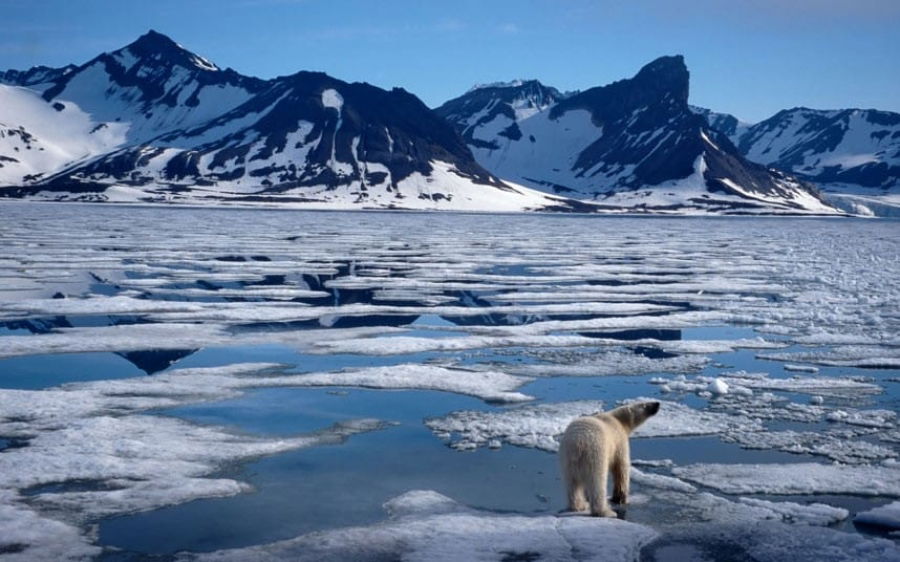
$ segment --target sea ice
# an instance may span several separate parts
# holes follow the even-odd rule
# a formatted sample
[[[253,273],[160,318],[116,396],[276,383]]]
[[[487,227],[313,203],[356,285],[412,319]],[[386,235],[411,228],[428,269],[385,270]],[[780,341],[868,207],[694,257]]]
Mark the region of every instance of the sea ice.
[[[584,352],[579,350],[538,348],[534,349],[515,350],[509,353],[519,356],[525,355],[540,360],[538,363],[512,363],[506,369],[511,373],[536,377],[545,376],[614,376],[641,375],[655,373],[689,373],[701,370],[710,361],[706,357],[694,355],[681,355],[673,357],[651,358],[638,353],[618,351]],[[501,349],[497,354],[505,354]]]
[[[564,431],[569,422],[580,416],[602,411],[603,401],[581,401],[530,405],[495,411],[458,411],[441,418],[430,418],[424,423],[434,432],[450,441],[450,446],[458,450],[470,450],[496,440],[519,446],[537,448],[553,452],[559,448],[556,437]]]
[[[264,545],[186,556],[190,559],[220,562],[254,560],[265,562],[288,560],[304,561],[335,560],[364,560],[451,561],[460,560],[483,561],[515,560],[602,561],[633,561],[638,560],[641,548],[659,535],[647,526],[609,518],[506,515],[468,509],[435,492],[411,491],[384,504],[391,516],[386,521],[366,527],[342,528],[308,534],[284,541]]]
[[[0,552],[4,561],[17,562],[41,562],[78,561],[92,559],[101,553],[102,549],[94,545],[78,528],[63,522],[44,517],[27,505],[24,500],[16,491],[0,488]]]
[[[900,469],[882,465],[864,465],[852,466],[836,464],[796,463],[792,464],[696,464],[674,468],[673,473],[677,476],[718,490],[728,494],[769,494],[788,495],[843,494],[870,496],[900,497]]]
[[[661,539],[661,550],[666,544],[682,548],[696,546],[698,552],[709,552],[712,548],[716,552],[739,553],[747,559],[760,562],[781,562],[787,560],[814,560],[818,562],[882,562],[900,560],[900,547],[888,539],[866,537],[862,535],[814,525],[787,525],[777,520],[763,520],[753,521],[693,523],[677,526]],[[654,548],[651,544],[649,555],[653,555]],[[709,560],[703,557],[695,560]]]
[[[519,402],[532,400],[533,397],[514,390],[533,379],[496,371],[464,369],[418,364],[403,364],[384,367],[377,367],[345,370],[340,372],[318,373],[282,377],[276,382],[288,386],[351,386],[384,389],[413,389],[446,391],[475,396],[487,401],[496,402]]]
[[[854,518],[854,522],[894,529],[900,529],[900,501],[895,501],[888,504],[863,512],[858,513]]]
[[[852,464],[867,463],[884,459],[894,458],[898,456],[893,448],[880,445],[849,436],[842,432],[823,431],[819,432],[807,431],[803,432],[788,430],[750,433],[732,432],[722,436],[723,441],[739,443],[743,448],[779,450],[790,453],[820,455],[842,463]]]
[[[579,401],[530,405],[495,411],[456,411],[444,417],[427,419],[426,424],[433,432],[449,441],[451,447],[460,450],[469,450],[485,445],[493,439],[517,446],[537,448],[553,452],[559,448],[557,438],[571,421],[582,415],[587,415],[603,410],[602,401]],[[634,437],[667,437],[716,434],[732,431],[758,431],[763,428],[758,421],[745,417],[696,410],[680,403],[661,401],[660,415],[652,417],[635,431]],[[648,397],[636,400],[650,400]]]

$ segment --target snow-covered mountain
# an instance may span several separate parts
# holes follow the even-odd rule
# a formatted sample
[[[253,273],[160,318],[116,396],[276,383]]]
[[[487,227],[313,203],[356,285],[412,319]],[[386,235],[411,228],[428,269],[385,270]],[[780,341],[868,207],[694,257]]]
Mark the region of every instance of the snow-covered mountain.
[[[784,170],[820,183],[854,184],[865,187],[890,189],[900,187],[900,114],[885,111],[852,109],[826,111],[803,108],[780,111],[772,117],[750,127],[737,136],[737,146],[749,159]]]
[[[830,203],[853,213],[900,217],[900,114],[869,109],[819,110],[800,108],[784,110],[759,123],[747,124],[726,113],[719,113],[703,108],[691,107],[694,111],[706,117],[711,127],[728,136],[747,159],[776,168],[816,184]]]
[[[690,105],[689,107],[691,111],[704,117],[712,129],[724,134],[737,146],[738,140],[743,133],[751,126],[751,124],[740,120],[732,114],[717,112],[706,108]]]
[[[583,209],[583,204],[505,183],[478,165],[458,133],[413,95],[401,89],[386,91],[367,84],[343,82],[321,73],[303,72],[268,80],[246,77],[230,69],[223,70],[153,30],[129,45],[73,68],[21,73],[7,71],[7,85],[0,85],[0,187],[0,195],[82,200],[273,203],[331,207],[443,208],[472,210]]]
[[[71,72],[78,67],[70,64],[60,68],[55,68],[44,66],[37,66],[25,71],[12,69],[5,71],[0,71],[0,84],[19,86],[26,86],[39,89],[43,86],[48,87],[57,79]]]
[[[835,213],[813,187],[787,174],[745,160],[726,135],[710,127],[705,116],[693,112],[688,104],[689,74],[681,55],[656,59],[631,78],[564,97],[555,90],[532,80],[518,84],[474,89],[435,110],[455,125],[464,137],[479,163],[497,176],[547,192],[591,200],[604,206],[661,212],[762,212]]]

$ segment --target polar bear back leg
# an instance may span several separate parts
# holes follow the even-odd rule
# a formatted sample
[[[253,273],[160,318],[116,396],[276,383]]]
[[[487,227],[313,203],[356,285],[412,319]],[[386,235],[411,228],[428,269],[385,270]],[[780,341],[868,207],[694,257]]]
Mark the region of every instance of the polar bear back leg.
[[[559,460],[564,483],[566,487],[568,505],[567,509],[571,511],[585,511],[589,507],[584,495],[584,481],[578,468],[581,464],[580,459],[579,449],[563,439],[560,446],[560,453]]]
[[[585,417],[577,420],[568,427],[562,438],[560,448],[560,462],[569,500],[569,510],[582,511],[589,506],[592,514],[614,518],[615,514],[608,506],[606,486],[610,463],[612,459],[609,440],[604,438],[606,431],[602,422],[592,417]]]

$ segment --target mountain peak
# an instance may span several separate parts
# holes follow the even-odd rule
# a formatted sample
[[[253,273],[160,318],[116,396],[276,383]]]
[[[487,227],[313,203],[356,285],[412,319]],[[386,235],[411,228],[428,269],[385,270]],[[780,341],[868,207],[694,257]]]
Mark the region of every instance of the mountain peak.
[[[124,48],[116,52],[128,51],[135,56],[141,59],[151,57],[159,59],[161,57],[187,67],[193,67],[209,71],[218,71],[219,69],[216,65],[204,58],[189,51],[166,35],[152,29]]]
[[[660,57],[645,65],[632,79],[643,86],[655,89],[662,89],[676,91],[680,100],[687,104],[689,89],[689,72],[682,55]]]
[[[151,49],[155,50],[166,49],[181,49],[180,45],[166,35],[158,32],[156,30],[150,29],[144,34],[137,38],[135,41],[128,45],[128,49]]]

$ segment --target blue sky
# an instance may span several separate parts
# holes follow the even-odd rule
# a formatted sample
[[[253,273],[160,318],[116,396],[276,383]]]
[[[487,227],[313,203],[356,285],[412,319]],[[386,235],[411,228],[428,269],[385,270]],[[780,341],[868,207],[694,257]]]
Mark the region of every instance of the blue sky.
[[[816,108],[871,107],[900,112],[900,0],[700,0],[680,2],[661,0],[606,1],[568,0],[379,0],[115,0],[0,0],[3,33],[0,37],[0,69],[85,62],[97,54],[124,46],[151,27],[220,65],[265,78],[306,70],[320,70],[347,81],[366,81],[382,87],[402,86],[433,107],[466,91],[472,84],[517,78],[535,78],[564,90],[584,89],[632,76],[644,64],[663,54],[683,54],[691,73],[691,102],[757,122],[780,109],[803,105]]]

